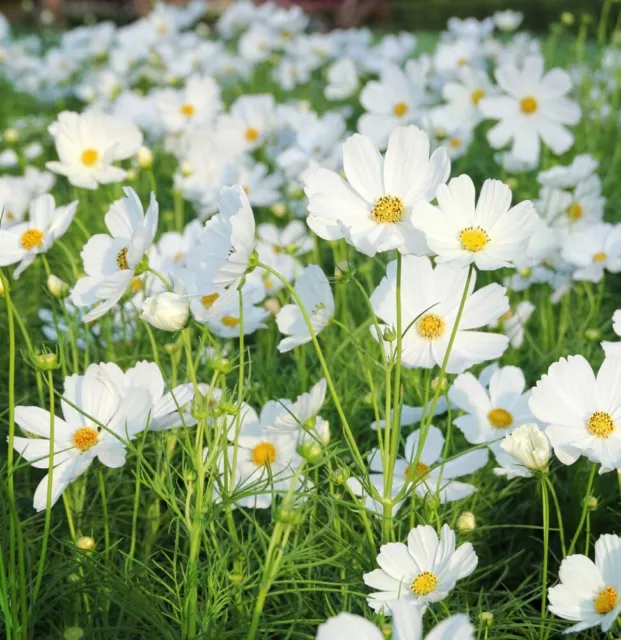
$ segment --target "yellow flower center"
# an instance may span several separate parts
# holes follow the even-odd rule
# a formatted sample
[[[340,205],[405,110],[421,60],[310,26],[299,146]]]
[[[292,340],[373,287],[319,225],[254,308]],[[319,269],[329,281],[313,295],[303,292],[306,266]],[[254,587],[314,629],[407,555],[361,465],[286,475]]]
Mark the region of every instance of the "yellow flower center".
[[[273,287],[273,281],[270,279],[268,278],[264,280],[264,284],[267,289],[272,289]]]
[[[520,103],[520,107],[522,112],[526,114],[532,114],[537,110],[538,106],[537,100],[533,97],[529,96],[522,99]]]
[[[600,438],[607,439],[615,432],[616,428],[612,417],[609,413],[600,411],[595,411],[589,418],[587,422],[587,430],[590,434]]]
[[[433,592],[437,586],[438,582],[438,577],[432,572],[427,571],[420,574],[415,578],[413,580],[410,588],[413,593],[418,596],[424,596]]]
[[[273,464],[276,459],[276,448],[271,442],[262,442],[254,447],[252,450],[252,458],[256,465],[260,465]]]
[[[441,316],[431,313],[429,313],[422,316],[418,321],[416,325],[416,329],[420,336],[426,339],[437,339],[443,335],[445,331],[445,321]]]
[[[493,408],[488,414],[488,419],[490,423],[494,428],[499,429],[505,429],[509,427],[513,424],[513,418],[512,414],[508,411],[504,409],[500,408]]]
[[[576,221],[582,218],[584,213],[583,208],[579,203],[575,202],[568,207],[566,214],[571,221]]]
[[[188,118],[192,117],[195,113],[195,108],[192,104],[188,103],[186,103],[181,106],[180,110],[182,115]]]
[[[27,250],[31,250],[39,247],[42,245],[44,236],[42,232],[38,229],[34,228],[30,228],[23,233],[21,237],[21,243],[23,248]]]
[[[416,477],[423,476],[429,471],[430,467],[422,462],[416,463],[416,468],[414,474]],[[414,471],[410,465],[405,469],[404,476],[409,477],[412,473]]]
[[[460,139],[454,138],[452,138],[449,142],[450,147],[454,149],[456,149],[460,147],[462,143]]]
[[[221,294],[217,293],[213,293],[211,294],[202,296],[201,299],[201,303],[202,303],[204,307],[208,309],[212,307],[215,302],[217,301]]]
[[[224,316],[221,320],[222,324],[230,328],[233,328],[239,325],[240,321],[239,319],[232,316],[226,315],[228,316]]]
[[[608,614],[615,608],[618,602],[618,595],[615,589],[611,586],[607,586],[599,592],[594,602],[595,610],[601,614]]]
[[[401,199],[395,196],[385,195],[378,198],[372,208],[371,214],[374,221],[378,223],[395,223],[401,221],[405,212],[405,208]]]
[[[256,128],[252,127],[250,127],[246,129],[245,133],[245,137],[248,142],[252,142],[256,141],[259,136],[259,132]]]
[[[393,107],[393,111],[394,115],[398,117],[402,117],[409,112],[409,108],[407,104],[403,102],[399,102]]]
[[[459,238],[463,249],[475,253],[481,251],[486,246],[489,241],[489,237],[486,231],[479,227],[469,227],[462,230],[459,235]]]
[[[81,158],[83,164],[90,167],[94,166],[97,162],[99,158],[99,154],[97,150],[90,148],[83,151]]]
[[[459,66],[463,66],[467,64],[468,63],[468,59],[466,57],[462,56],[461,57],[460,56],[456,62],[456,64]]]
[[[85,452],[98,443],[98,430],[92,427],[81,427],[74,432],[72,439],[73,446],[83,452]]]
[[[181,262],[184,258],[184,252],[180,251],[176,253],[173,258],[173,262],[177,263]]]
[[[477,106],[482,98],[486,96],[484,91],[479,89],[480,90],[476,90],[472,93],[471,98],[473,105]]]
[[[604,262],[607,258],[607,254],[604,252],[599,252],[594,255],[592,259],[594,263]]]
[[[128,248],[124,246],[117,255],[116,262],[117,265],[120,270],[128,270],[129,268],[128,259],[127,261]]]

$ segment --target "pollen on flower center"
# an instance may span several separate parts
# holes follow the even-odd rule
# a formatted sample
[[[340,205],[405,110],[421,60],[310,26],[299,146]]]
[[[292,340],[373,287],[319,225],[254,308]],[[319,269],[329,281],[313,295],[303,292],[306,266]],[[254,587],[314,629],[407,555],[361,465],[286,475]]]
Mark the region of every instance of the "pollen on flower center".
[[[604,252],[599,252],[595,254],[594,255],[592,259],[594,264],[595,263],[604,262],[607,258],[607,254]]]
[[[422,316],[418,321],[416,325],[416,329],[420,336],[426,339],[436,339],[442,336],[445,330],[445,320],[440,316],[435,314],[429,313]]]
[[[128,259],[127,261],[128,248],[124,247],[118,252],[116,260],[117,267],[121,270],[128,270],[129,268]]]
[[[221,320],[222,324],[230,328],[233,328],[239,325],[240,321],[239,319],[232,316],[227,315],[221,318]]]
[[[502,408],[493,408],[488,414],[488,419],[490,423],[494,428],[499,429],[505,429],[509,427],[513,424],[513,418],[512,414],[508,411]]]
[[[92,427],[85,426],[77,429],[72,436],[72,440],[73,446],[83,452],[85,452],[98,443],[98,430]]]
[[[393,112],[395,116],[400,117],[402,117],[409,112],[409,108],[407,104],[403,102],[398,102],[400,103],[395,104],[393,108]]]
[[[87,166],[94,166],[97,162],[99,158],[99,154],[97,150],[90,148],[83,151],[81,158],[83,164]]]
[[[526,114],[532,114],[537,110],[538,106],[537,100],[533,97],[529,96],[522,99],[520,103],[520,107],[522,112]]]
[[[615,589],[611,586],[606,586],[605,588],[598,592],[594,602],[595,610],[601,614],[608,614],[615,608],[618,602],[618,595]]]
[[[250,127],[246,129],[245,133],[245,137],[248,142],[254,142],[259,136],[259,132],[256,128],[252,127]]]
[[[423,476],[429,471],[430,467],[422,462],[418,462],[416,465],[415,471],[413,470],[411,465],[406,468],[404,474],[407,478],[414,472],[414,476]]]
[[[479,89],[480,90],[476,90],[472,93],[471,98],[473,105],[478,106],[479,103],[482,98],[486,96],[484,91]]]
[[[460,139],[456,138],[452,138],[449,142],[449,144],[451,148],[456,149],[460,147],[462,143]]]
[[[486,246],[489,241],[489,237],[486,231],[480,227],[467,227],[460,232],[459,237],[463,249],[475,253],[481,251]]]
[[[42,246],[44,236],[42,232],[38,229],[34,228],[30,228],[23,233],[21,237],[21,244],[24,249],[29,250]]]
[[[396,223],[401,221],[405,212],[405,207],[400,197],[385,195],[378,198],[372,208],[371,214],[374,221],[378,223]]]
[[[201,297],[201,302],[204,307],[208,309],[212,307],[215,302],[219,299],[220,295],[219,293],[213,293],[211,294],[205,295]]]
[[[182,115],[186,117],[192,117],[195,113],[195,108],[192,104],[188,103],[186,103],[181,106],[180,110]]]
[[[600,438],[607,439],[614,433],[616,429],[614,421],[612,417],[609,413],[600,411],[595,411],[589,418],[587,422],[587,430],[590,434]]]
[[[574,201],[567,209],[566,213],[568,218],[573,221],[577,221],[583,217],[583,207],[578,203]]]
[[[437,586],[438,582],[438,577],[432,572],[427,571],[420,574],[415,578],[413,580],[410,587],[413,593],[418,596],[424,596],[433,592]]]
[[[256,465],[264,465],[268,463],[273,464],[276,459],[276,448],[271,442],[262,442],[254,447],[252,450],[252,458]]]

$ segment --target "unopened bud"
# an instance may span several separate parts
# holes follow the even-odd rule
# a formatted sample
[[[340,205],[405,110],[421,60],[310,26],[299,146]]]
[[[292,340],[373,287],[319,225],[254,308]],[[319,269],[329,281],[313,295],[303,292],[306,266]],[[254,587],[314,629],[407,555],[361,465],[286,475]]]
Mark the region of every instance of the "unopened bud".
[[[483,624],[484,624],[488,627],[491,627],[494,621],[494,616],[492,612],[488,611],[485,611],[480,613],[479,618]]]
[[[273,315],[275,316],[281,311],[281,306],[277,298],[271,297],[266,300],[264,304],[264,308]]]
[[[14,128],[9,128],[4,131],[3,136],[5,142],[10,143],[16,143],[19,138],[19,132]]]
[[[561,15],[561,22],[566,26],[572,26],[575,22],[575,18],[574,14],[568,11],[564,11]]]
[[[443,376],[441,380],[439,377],[435,377],[431,383],[431,389],[435,392],[439,386],[441,394],[442,393],[446,392],[448,388],[448,380]]]
[[[507,187],[508,185],[510,189],[514,190],[518,187],[518,182],[517,178],[513,176],[506,177],[506,181]]]
[[[57,298],[62,298],[66,296],[69,292],[69,288],[68,284],[56,276],[52,274],[50,274],[47,279],[47,286],[49,293],[53,296]]]
[[[597,497],[591,495],[587,498],[586,499],[586,505],[588,510],[593,511],[597,509],[599,503]]]
[[[81,536],[76,542],[76,547],[82,551],[90,551],[94,550],[96,545],[95,541],[92,537],[88,536]]]
[[[4,282],[1,278],[0,281],[0,297],[4,296],[5,294],[5,289]]]
[[[126,175],[126,180],[129,182],[133,182],[137,179],[138,175],[136,171],[133,169],[128,169]]]
[[[63,634],[63,640],[81,640],[84,636],[84,632],[82,628],[74,626],[75,627],[67,627]]]
[[[287,205],[283,202],[276,202],[271,206],[270,210],[273,215],[277,217],[284,217],[287,212]]]
[[[392,342],[396,340],[397,338],[397,334],[395,329],[391,327],[386,327],[383,332],[383,339],[387,342]]]
[[[226,375],[232,371],[233,366],[229,359],[223,357],[221,358],[215,358],[211,361],[211,365],[214,369],[216,371],[224,375]]]
[[[585,331],[585,337],[587,340],[595,342],[600,340],[601,336],[601,332],[596,328],[590,328]]]
[[[188,161],[182,161],[179,167],[180,171],[180,172],[183,177],[187,177],[191,175],[193,171],[192,164]]]
[[[476,520],[475,516],[472,512],[468,511],[464,511],[459,515],[456,525],[457,529],[462,532],[475,530],[476,526]]]
[[[277,519],[282,523],[289,524],[295,526],[302,524],[304,520],[303,514],[298,510],[282,506],[279,510],[277,515]]]
[[[315,464],[321,460],[322,454],[322,449],[319,443],[312,440],[303,443],[298,447],[298,451],[299,455],[312,464]]]
[[[34,360],[35,364],[40,370],[45,371],[50,371],[56,369],[58,366],[58,359],[56,353],[52,352],[47,352],[36,355]]]
[[[330,481],[334,484],[338,486],[345,484],[349,478],[351,474],[350,470],[346,467],[339,467],[332,472],[330,477]]]
[[[143,169],[150,169],[153,164],[153,153],[149,148],[145,146],[140,146],[136,154],[137,163],[139,167]]]

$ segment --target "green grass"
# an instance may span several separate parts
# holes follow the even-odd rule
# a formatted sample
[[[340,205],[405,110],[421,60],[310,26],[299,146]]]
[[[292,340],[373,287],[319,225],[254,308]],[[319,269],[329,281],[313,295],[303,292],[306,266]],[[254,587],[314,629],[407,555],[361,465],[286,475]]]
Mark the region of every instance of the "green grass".
[[[28,615],[23,637],[60,639],[69,627],[80,627],[88,639],[180,638],[187,626],[190,543],[197,483],[193,429],[173,434],[148,434],[135,442],[125,467],[117,471],[96,465],[67,491],[77,535],[94,537],[95,551],[77,551],[61,501],[53,508],[51,539],[41,590],[35,603],[31,601],[45,517],[32,511],[32,493],[43,473],[19,462],[14,474],[16,503],[9,504],[5,445],[1,450],[0,555],[8,572],[10,512],[14,507],[19,517],[24,548]],[[373,569],[382,538],[381,521],[372,517],[371,542],[358,508],[337,481],[340,469],[353,467],[333,402],[329,398],[321,415],[330,421],[333,439],[320,461],[307,469],[314,486],[308,486],[292,520],[279,510],[234,510],[230,521],[225,505],[205,502],[200,521],[200,554],[198,558],[198,637],[217,640],[247,638],[262,579],[270,538],[276,525],[291,531],[260,618],[258,638],[314,638],[317,625],[342,610],[369,616],[362,574]],[[472,542],[479,557],[478,569],[445,600],[450,613],[468,612],[481,638],[526,640],[539,638],[542,548],[541,500],[537,480],[506,481],[491,475],[491,464],[472,479],[480,490],[470,499],[443,506],[418,501],[399,512],[394,539],[403,540],[413,523],[444,521],[454,526],[461,511],[475,512],[477,529],[457,537]],[[609,319],[619,304],[619,279],[608,275],[603,285],[578,284],[558,306],[551,305],[546,285],[512,297],[512,303],[529,298],[536,306],[522,349],[507,351],[501,362],[521,366],[530,386],[562,355],[581,353],[597,367],[603,359],[599,341],[588,340],[587,330],[598,329],[602,339],[614,339]],[[372,377],[378,398],[383,398],[384,379],[379,350],[362,325],[369,320],[367,307],[349,278],[334,279],[337,315],[348,331],[333,324],[319,337],[342,404],[361,451],[367,453],[375,443],[369,425],[373,418],[367,374]],[[280,334],[272,320],[268,329],[248,338],[245,399],[258,409],[269,399],[298,396],[323,375],[311,344],[283,357],[275,351]],[[600,160],[609,222],[620,222],[621,184],[618,179],[618,127],[611,121],[595,126],[584,121],[577,128],[574,152],[591,152]],[[94,342],[75,359],[69,343],[59,345],[63,368],[54,372],[55,389],[60,393],[64,373],[82,372],[87,362],[114,361],[125,367],[154,356],[146,329],[140,324],[131,342],[104,346]],[[40,260],[11,289],[12,300],[36,350],[45,345],[37,316],[38,308],[60,308],[45,288],[45,268]],[[561,503],[565,530],[571,538],[579,520],[590,465],[584,459],[569,468],[555,462],[550,473]],[[621,532],[620,487],[616,473],[596,478],[593,492],[600,504],[589,516],[590,546],[600,533]],[[318,243],[325,273],[333,274],[333,265],[347,256],[355,277],[370,293],[383,275],[386,258],[366,259],[343,243]],[[60,203],[79,196],[79,219],[92,234],[103,229],[103,213],[120,192],[120,186],[102,187],[97,192],[74,191],[60,178],[53,192]],[[16,404],[46,404],[46,393],[27,357],[27,343],[17,326]],[[454,163],[452,175],[468,172],[479,185],[487,177],[501,177],[481,130],[467,156]],[[6,300],[0,300],[0,431],[3,443],[8,429],[9,377],[9,338]],[[166,381],[189,379],[180,336],[154,333]],[[158,151],[154,170],[162,215],[161,230],[173,229],[172,158]],[[39,105],[3,85],[0,106],[0,127],[23,113],[52,112],[52,107]],[[405,404],[419,404],[433,374],[405,369],[402,379]],[[56,247],[48,257],[51,271],[71,283],[76,275],[66,254]],[[568,39],[565,47],[548,41],[550,60],[565,67],[575,62],[575,42]],[[561,557],[556,517],[552,515],[549,585],[555,581]],[[534,175],[519,176],[514,192],[517,201],[537,195]],[[313,82],[298,93],[320,112],[328,106]],[[65,242],[78,265],[84,237],[74,224]],[[236,367],[221,382],[234,402],[239,372]],[[558,638],[567,624],[549,616],[547,638]],[[148,177],[141,173],[133,184],[145,202],[148,194]],[[487,630],[478,618],[485,610],[494,613],[494,625]],[[266,90],[266,78],[259,75],[245,91]],[[201,363],[197,378],[209,382],[214,370]],[[442,607],[432,607],[428,619],[446,617]],[[258,210],[259,221],[275,221],[268,210]],[[481,275],[479,283],[497,280],[504,274]],[[178,439],[170,460],[165,457],[172,438]],[[188,222],[193,214],[187,202],[183,215]],[[577,548],[581,553],[588,539],[582,535]],[[238,363],[236,343],[232,340],[234,365]],[[579,637],[600,638],[598,630]],[[545,167],[557,161],[546,155]],[[435,423],[446,429],[446,417]]]

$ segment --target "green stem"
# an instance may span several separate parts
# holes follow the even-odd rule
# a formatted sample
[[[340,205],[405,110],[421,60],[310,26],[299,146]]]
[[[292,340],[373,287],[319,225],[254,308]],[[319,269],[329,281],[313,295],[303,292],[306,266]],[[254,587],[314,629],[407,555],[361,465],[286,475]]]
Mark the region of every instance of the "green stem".
[[[551,494],[555,509],[558,525],[559,534],[563,558],[567,557],[567,553],[565,541],[564,528],[562,514],[559,501],[555,490],[553,484],[547,474],[545,477]]]
[[[546,474],[541,474],[541,481],[542,505],[543,534],[543,542],[544,550],[543,555],[542,578],[541,613],[541,624],[540,628],[539,639],[543,640],[545,635],[546,629],[545,618],[546,620],[547,588],[548,558],[549,554],[549,534],[550,528],[549,505],[548,484],[546,481]]]
[[[585,523],[588,511],[588,500],[591,495],[594,479],[597,471],[597,467],[596,463],[593,463],[589,477],[585,497],[583,503],[581,517],[576,531],[572,539],[567,555],[572,555]]]

